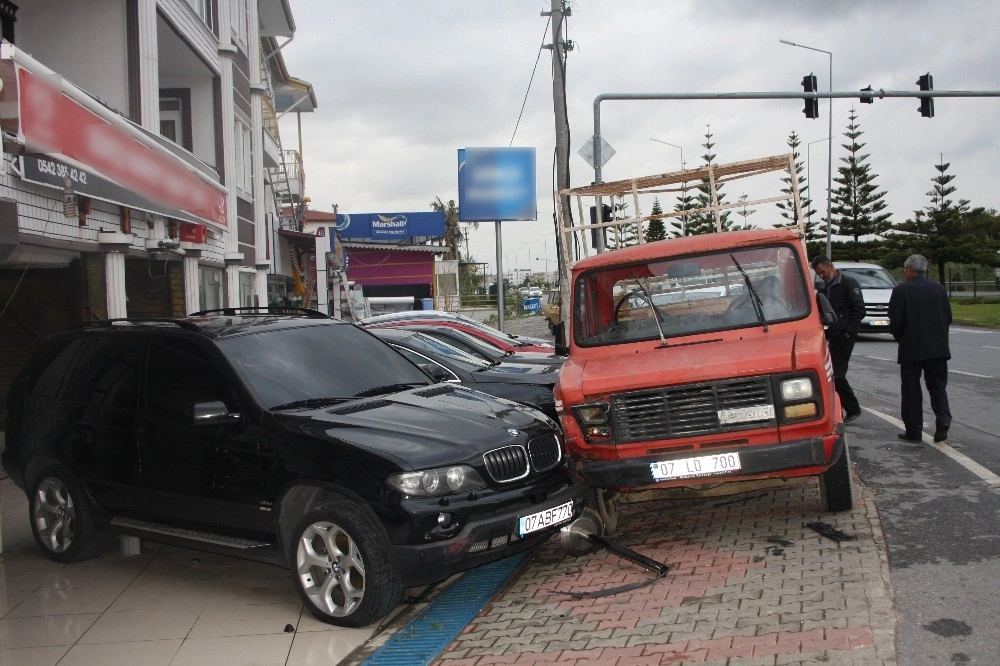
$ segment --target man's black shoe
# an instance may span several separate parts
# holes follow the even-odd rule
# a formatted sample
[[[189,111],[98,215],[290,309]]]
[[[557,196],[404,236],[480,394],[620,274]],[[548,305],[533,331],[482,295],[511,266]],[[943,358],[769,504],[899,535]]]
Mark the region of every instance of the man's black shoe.
[[[935,431],[933,438],[933,442],[939,442],[943,441],[947,439],[948,431],[949,430],[946,426],[945,428],[940,428]]]
[[[859,411],[854,413],[845,415],[843,421],[845,424],[853,421],[857,419],[861,416],[861,411]]]
[[[922,437],[919,435],[914,436],[909,433],[903,432],[897,434],[898,439],[905,441],[918,442],[922,442]]]

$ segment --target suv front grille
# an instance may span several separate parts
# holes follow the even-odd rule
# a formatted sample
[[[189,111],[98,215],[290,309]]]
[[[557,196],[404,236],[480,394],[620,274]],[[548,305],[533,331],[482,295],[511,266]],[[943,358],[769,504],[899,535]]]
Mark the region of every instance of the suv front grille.
[[[528,455],[523,445],[513,445],[490,451],[484,455],[484,461],[488,472],[492,479],[499,483],[506,483],[526,477],[529,471],[528,464]]]
[[[752,377],[613,395],[611,400],[616,436],[619,443],[635,442],[737,430],[774,423],[774,419],[764,422],[760,421],[722,425],[718,417],[719,410],[774,404],[768,377]]]
[[[553,434],[549,434],[531,440],[528,445],[528,449],[532,468],[537,472],[543,472],[555,466],[561,459],[561,447],[558,438]]]

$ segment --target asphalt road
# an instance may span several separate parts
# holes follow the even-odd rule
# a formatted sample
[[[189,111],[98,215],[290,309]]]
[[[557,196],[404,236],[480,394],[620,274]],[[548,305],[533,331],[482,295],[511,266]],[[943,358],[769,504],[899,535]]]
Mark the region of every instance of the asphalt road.
[[[898,619],[897,644],[899,664],[1000,664],[1000,537],[996,526],[1000,507],[1000,414],[996,408],[997,383],[1000,379],[1000,332],[954,326],[951,333],[952,360],[949,365],[949,400],[954,419],[946,445],[934,446],[927,434],[922,445],[898,441],[899,386],[896,345],[889,336],[867,336],[856,346],[848,376],[865,409],[865,416],[847,427],[860,480],[875,491],[888,557]],[[933,431],[933,416],[925,393],[925,434]]]

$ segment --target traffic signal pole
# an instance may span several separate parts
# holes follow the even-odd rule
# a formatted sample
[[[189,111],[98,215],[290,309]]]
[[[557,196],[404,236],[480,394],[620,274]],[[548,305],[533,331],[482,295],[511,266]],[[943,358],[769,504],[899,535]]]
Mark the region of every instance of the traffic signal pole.
[[[964,91],[935,90],[929,91],[905,91],[878,89],[867,90],[856,91],[807,93],[802,91],[790,92],[740,92],[718,93],[607,93],[596,96],[593,105],[594,131],[593,139],[595,183],[602,183],[601,126],[601,104],[606,101],[691,100],[715,100],[792,99],[800,100],[813,99],[830,99],[847,98],[860,99],[862,102],[888,98],[930,98],[959,97],[963,98],[982,97],[1000,97],[1000,90]]]

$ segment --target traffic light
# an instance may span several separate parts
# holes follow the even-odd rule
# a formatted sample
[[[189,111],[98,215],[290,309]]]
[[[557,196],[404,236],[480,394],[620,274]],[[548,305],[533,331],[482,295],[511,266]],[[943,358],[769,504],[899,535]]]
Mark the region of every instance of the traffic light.
[[[819,117],[818,99],[814,98],[805,98],[803,112],[807,118],[814,119]],[[802,78],[802,84],[804,92],[813,93],[817,92],[817,77],[813,74],[809,74]]]
[[[919,110],[922,117],[930,118],[934,117],[934,99],[931,97],[920,97],[920,103]],[[921,91],[933,91],[933,76],[927,73],[918,77],[917,83]]]
[[[607,227],[601,228],[591,228],[591,247],[597,249],[598,247],[598,232],[600,232],[604,241],[603,246],[607,250]],[[602,204],[602,217],[601,222],[608,222],[612,220],[612,207],[606,204]],[[590,218],[591,224],[598,224],[597,213],[596,206],[590,206]]]
[[[869,104],[873,104],[873,97],[870,95],[863,95],[859,98],[861,103]],[[861,92],[866,93],[864,92],[870,93],[872,92],[872,88],[870,85],[865,88],[861,89]]]

